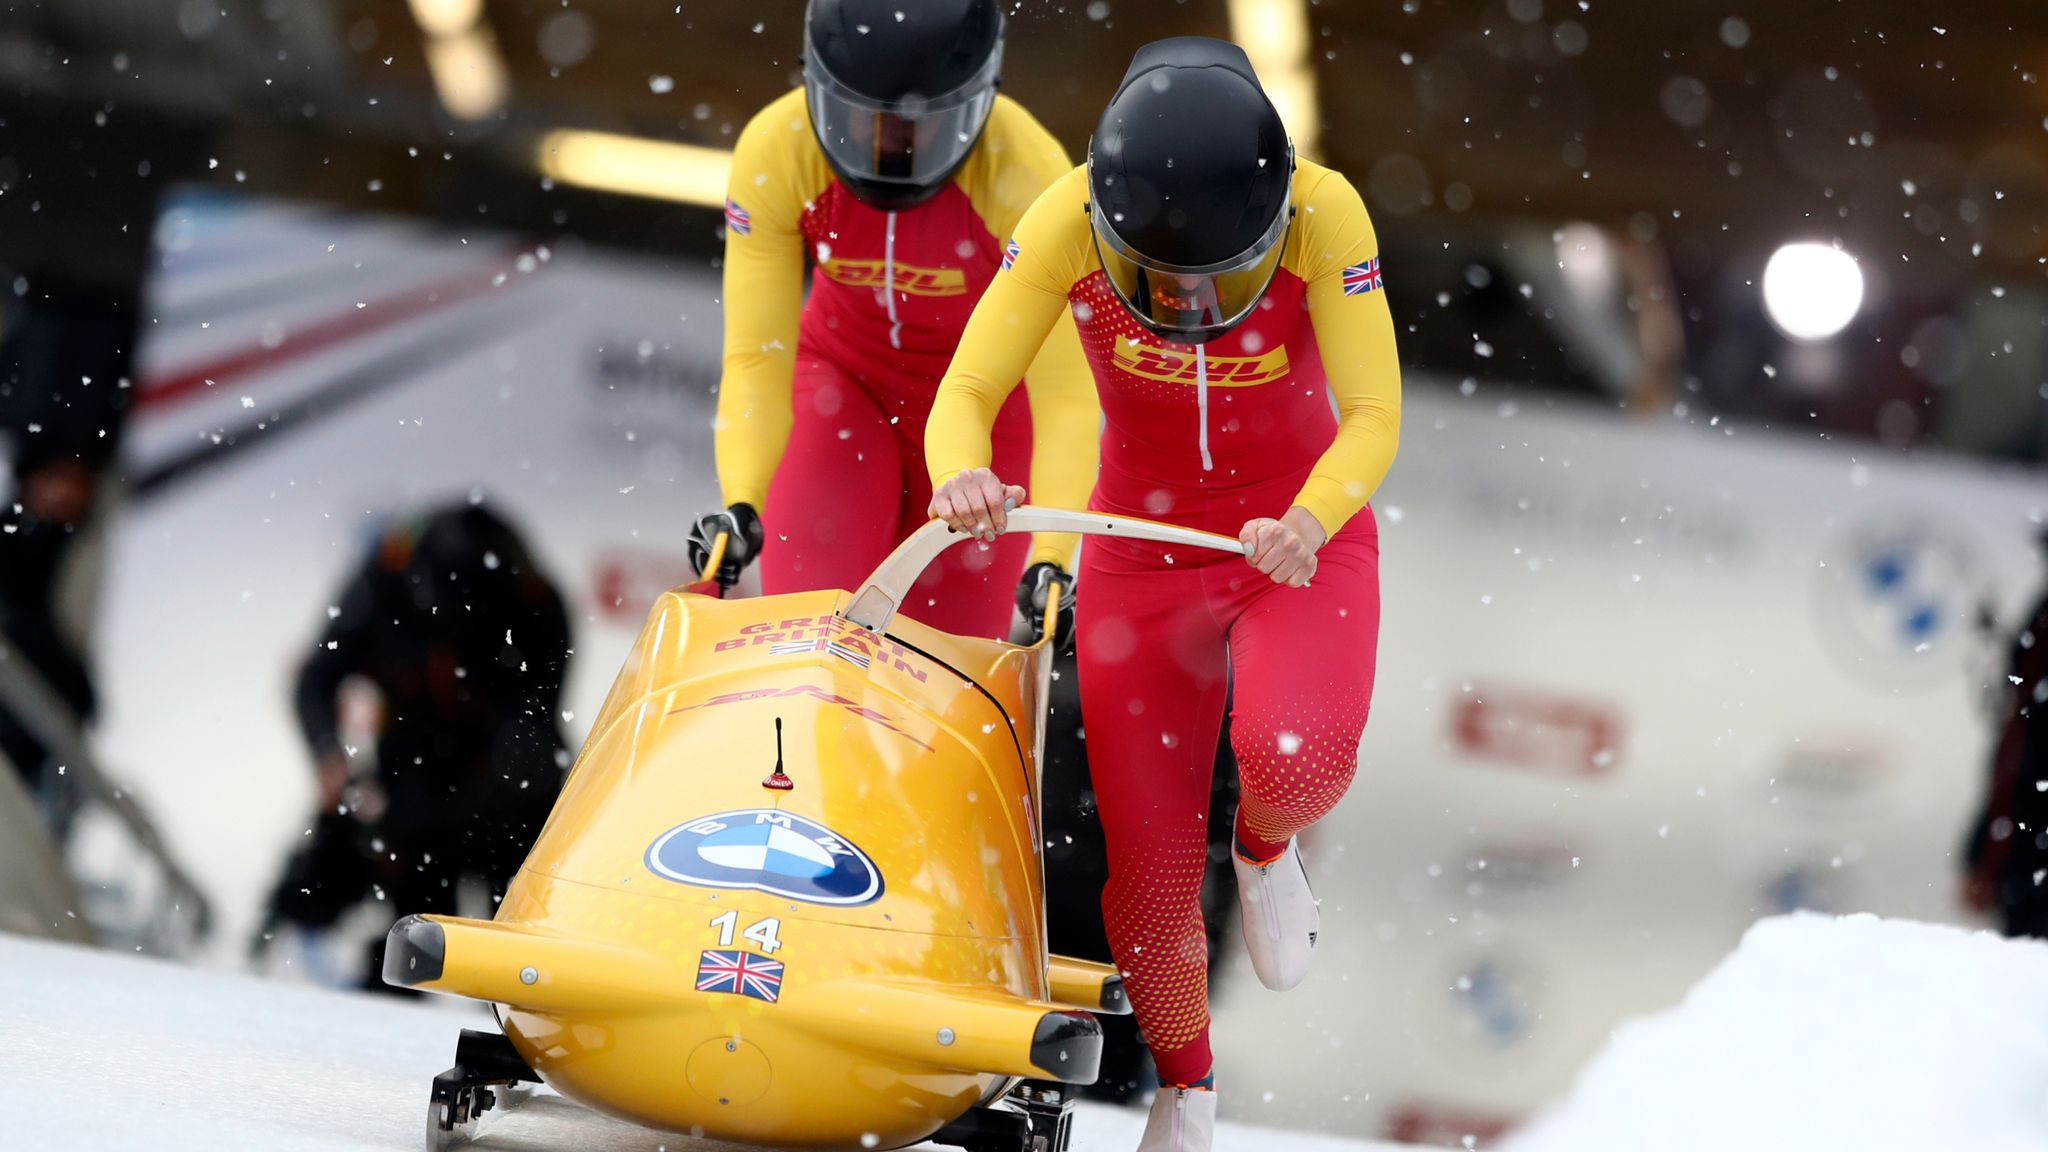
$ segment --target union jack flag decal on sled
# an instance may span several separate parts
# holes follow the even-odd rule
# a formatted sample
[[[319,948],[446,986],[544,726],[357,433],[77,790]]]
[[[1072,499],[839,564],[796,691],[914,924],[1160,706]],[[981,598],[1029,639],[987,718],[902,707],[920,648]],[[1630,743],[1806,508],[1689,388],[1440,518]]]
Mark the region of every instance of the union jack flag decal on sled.
[[[1004,254],[1002,258],[1000,270],[1005,271],[1011,269],[1020,253],[1020,248],[1016,241],[1012,239],[1006,243]]]
[[[1345,296],[1355,296],[1382,288],[1382,277],[1380,260],[1374,257],[1363,263],[1345,268],[1342,274],[1342,291]]]
[[[769,648],[769,655],[788,655],[823,652],[839,658],[863,669],[870,668],[872,661],[871,657],[862,652],[834,641],[818,640],[814,641],[790,641],[773,644]]]
[[[701,954],[696,990],[702,992],[735,994],[773,1003],[778,1002],[784,967],[783,963],[740,950],[707,950]]]

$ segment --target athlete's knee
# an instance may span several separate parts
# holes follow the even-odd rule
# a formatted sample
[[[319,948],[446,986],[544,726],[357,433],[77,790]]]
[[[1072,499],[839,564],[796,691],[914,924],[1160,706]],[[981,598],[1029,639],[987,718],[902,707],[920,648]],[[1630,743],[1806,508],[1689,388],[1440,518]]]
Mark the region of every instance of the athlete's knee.
[[[1302,707],[1240,709],[1233,718],[1232,745],[1238,761],[1242,797],[1247,818],[1256,831],[1280,840],[1321,819],[1340,801],[1357,773],[1359,745],[1369,713],[1369,696],[1361,693],[1353,697],[1314,702]]]

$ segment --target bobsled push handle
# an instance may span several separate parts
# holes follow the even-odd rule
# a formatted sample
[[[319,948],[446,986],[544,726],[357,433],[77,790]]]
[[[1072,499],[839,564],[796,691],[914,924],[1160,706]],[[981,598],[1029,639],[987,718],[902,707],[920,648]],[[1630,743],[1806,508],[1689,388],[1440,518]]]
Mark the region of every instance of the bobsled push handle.
[[[857,590],[845,614],[848,620],[874,631],[884,631],[924,569],[948,548],[971,537],[951,530],[943,521],[933,520],[907,537]],[[1025,505],[1008,512],[1007,532],[1041,532],[1109,536],[1246,555],[1249,549],[1237,538],[1134,518]]]
[[[685,592],[721,599],[730,588],[720,574],[731,539],[731,533],[721,530],[712,541],[708,557],[697,579],[683,586]]]

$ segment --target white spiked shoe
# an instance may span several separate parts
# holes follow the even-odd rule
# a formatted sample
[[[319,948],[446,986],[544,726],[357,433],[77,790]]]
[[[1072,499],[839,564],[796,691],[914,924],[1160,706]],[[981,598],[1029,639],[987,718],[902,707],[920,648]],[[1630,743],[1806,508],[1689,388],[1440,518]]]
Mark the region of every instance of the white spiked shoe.
[[[1319,929],[1319,912],[1295,841],[1290,840],[1283,854],[1264,865],[1252,864],[1233,851],[1233,861],[1238,885],[1242,935],[1254,969],[1264,986],[1276,991],[1290,990],[1306,976]]]
[[[1211,1152],[1217,1115],[1216,1092],[1197,1088],[1161,1087],[1153,1100],[1147,1125],[1137,1152]]]

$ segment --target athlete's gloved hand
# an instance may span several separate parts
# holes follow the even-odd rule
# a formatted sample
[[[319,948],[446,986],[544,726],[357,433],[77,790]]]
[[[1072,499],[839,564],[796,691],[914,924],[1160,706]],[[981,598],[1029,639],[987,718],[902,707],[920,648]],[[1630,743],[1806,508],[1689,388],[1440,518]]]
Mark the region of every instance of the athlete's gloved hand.
[[[716,577],[721,587],[730,588],[736,584],[742,572],[758,555],[763,545],[764,531],[759,516],[751,505],[741,503],[700,518],[692,529],[688,541],[688,550],[691,564],[701,577],[711,574],[703,572],[715,541],[720,532],[728,533],[728,543]]]
[[[1268,576],[1276,583],[1291,587],[1304,587],[1311,581],[1317,566],[1316,553],[1327,539],[1319,522],[1304,508],[1293,506],[1281,519],[1257,518],[1247,522],[1241,530],[1240,540],[1251,547],[1246,563]]]
[[[1060,609],[1054,643],[1054,651],[1064,651],[1072,645],[1074,634],[1075,582],[1073,576],[1054,562],[1040,561],[1027,568],[1016,589],[1016,603],[1030,628],[1030,640],[1034,643],[1043,636],[1044,617],[1052,584],[1056,582],[1061,586]]]
[[[943,520],[954,530],[990,542],[1007,528],[1007,506],[1022,505],[1026,492],[1022,486],[1005,484],[988,467],[962,470],[944,481],[934,493],[927,513],[934,518]]]

